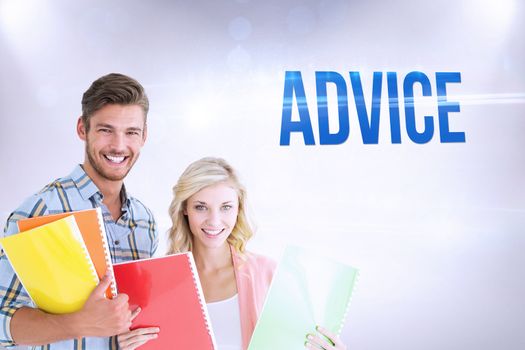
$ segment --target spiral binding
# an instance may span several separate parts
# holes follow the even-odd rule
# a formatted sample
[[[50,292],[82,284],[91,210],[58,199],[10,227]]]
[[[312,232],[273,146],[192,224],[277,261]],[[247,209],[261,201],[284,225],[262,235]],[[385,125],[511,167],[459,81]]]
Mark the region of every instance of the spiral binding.
[[[338,329],[336,333],[339,336],[343,328],[347,315],[350,305],[357,287],[360,275],[358,270],[356,270],[355,277],[354,276],[353,286],[350,292],[351,293],[346,306],[345,310],[341,319],[341,322]]]
[[[205,321],[205,325],[210,336],[212,343],[213,349],[217,349],[216,343],[211,325],[211,322],[208,313],[202,289],[200,283],[197,270],[192,253],[188,251],[186,254],[188,259],[195,287],[198,293],[199,303],[201,307],[202,314],[204,315]]]
[[[97,219],[99,227],[99,232],[101,236],[107,270],[106,273],[110,272],[109,273],[111,278],[110,288],[113,299],[117,296],[117,290],[114,273],[112,266],[112,262],[107,239],[103,218],[101,210],[98,206],[96,209],[97,215]]]
[[[99,283],[99,279],[94,265],[90,257],[90,255],[81,233],[75,220],[73,216],[69,216],[71,217],[64,218],[69,221],[73,233],[80,244],[81,247],[84,253],[84,256],[89,266],[90,271],[94,281],[96,285],[97,284]]]

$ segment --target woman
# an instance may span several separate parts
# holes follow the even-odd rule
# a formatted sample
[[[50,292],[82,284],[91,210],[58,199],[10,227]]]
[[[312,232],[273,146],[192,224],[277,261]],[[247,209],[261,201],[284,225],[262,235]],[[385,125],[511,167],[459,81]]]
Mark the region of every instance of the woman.
[[[173,225],[169,232],[170,245],[168,254],[191,251],[194,257],[219,350],[247,349],[276,266],[273,261],[263,256],[246,251],[246,244],[253,234],[246,213],[246,192],[233,168],[223,159],[215,158],[204,158],[191,164],[184,172],[174,188],[174,197],[169,210]],[[305,346],[318,349],[334,350],[346,348],[337,335],[319,327],[316,333],[314,329],[305,339]],[[157,329],[153,328],[135,330],[119,336],[120,349],[132,349],[150,339],[155,337]]]

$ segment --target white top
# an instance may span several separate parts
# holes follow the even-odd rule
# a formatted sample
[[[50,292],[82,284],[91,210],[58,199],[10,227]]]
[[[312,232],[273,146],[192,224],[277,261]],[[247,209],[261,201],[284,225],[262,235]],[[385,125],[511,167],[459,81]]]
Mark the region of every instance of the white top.
[[[223,350],[241,350],[242,346],[242,340],[239,308],[238,299],[238,294],[236,294],[232,297],[221,301],[207,303],[208,312],[218,349]]]

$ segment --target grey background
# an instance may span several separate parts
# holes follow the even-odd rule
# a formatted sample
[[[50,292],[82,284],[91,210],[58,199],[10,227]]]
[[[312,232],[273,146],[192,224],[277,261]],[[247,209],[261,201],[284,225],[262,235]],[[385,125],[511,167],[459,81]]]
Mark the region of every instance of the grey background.
[[[317,249],[361,269],[361,277],[341,336],[350,349],[524,349],[525,339],[522,329],[525,322],[524,282],[525,172],[522,131],[525,127],[524,3],[516,0],[493,1],[249,1],[28,1],[0,0],[0,165],[0,180],[4,187],[0,208],[2,222],[23,199],[53,179],[67,174],[83,157],[83,145],[74,132],[82,94],[96,77],[115,71],[131,75],[143,83],[150,97],[149,138],[139,161],[125,183],[131,192],[153,209],[163,234],[170,226],[167,210],[175,181],[189,163],[205,155],[223,156],[238,168],[247,187],[259,231],[249,249],[278,258],[286,242]],[[290,147],[279,147],[284,79],[285,70],[302,71],[315,137],[318,142],[314,71],[337,71],[349,85],[348,71],[361,71],[365,96],[370,101],[373,71],[397,71],[400,81],[409,71],[420,70],[430,77],[434,97],[416,99],[417,115],[431,114],[437,119],[434,72],[461,71],[462,83],[448,85],[450,99],[461,103],[461,113],[450,114],[451,130],[466,131],[466,144],[440,144],[436,134],[430,143],[418,146],[408,140],[402,119],[402,145],[391,145],[384,80],[379,145],[362,145],[352,92],[348,84],[351,134],[343,145],[304,147],[300,135],[292,135]],[[335,91],[329,89],[330,121],[336,123]]]

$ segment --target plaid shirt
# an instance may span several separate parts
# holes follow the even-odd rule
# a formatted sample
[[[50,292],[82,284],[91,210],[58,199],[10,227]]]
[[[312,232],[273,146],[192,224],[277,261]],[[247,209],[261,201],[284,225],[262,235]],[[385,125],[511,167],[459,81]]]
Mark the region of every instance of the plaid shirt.
[[[48,185],[38,193],[30,197],[14,212],[9,217],[4,231],[5,235],[10,235],[18,232],[16,221],[22,218],[100,207],[103,214],[108,241],[113,263],[146,258],[151,257],[157,249],[158,239],[155,220],[151,212],[139,201],[127,195],[124,186],[121,193],[122,203],[122,216],[115,222],[112,218],[107,208],[102,202],[103,196],[91,179],[90,179],[79,164],[69,176],[58,179]],[[2,250],[0,254],[0,345],[7,346],[15,345],[10,333],[10,322],[13,315],[18,308],[25,306],[34,306],[25,290],[18,279],[5,255]],[[32,348],[35,349],[66,350],[81,349],[117,349],[116,338],[97,338],[91,337],[64,341]]]

